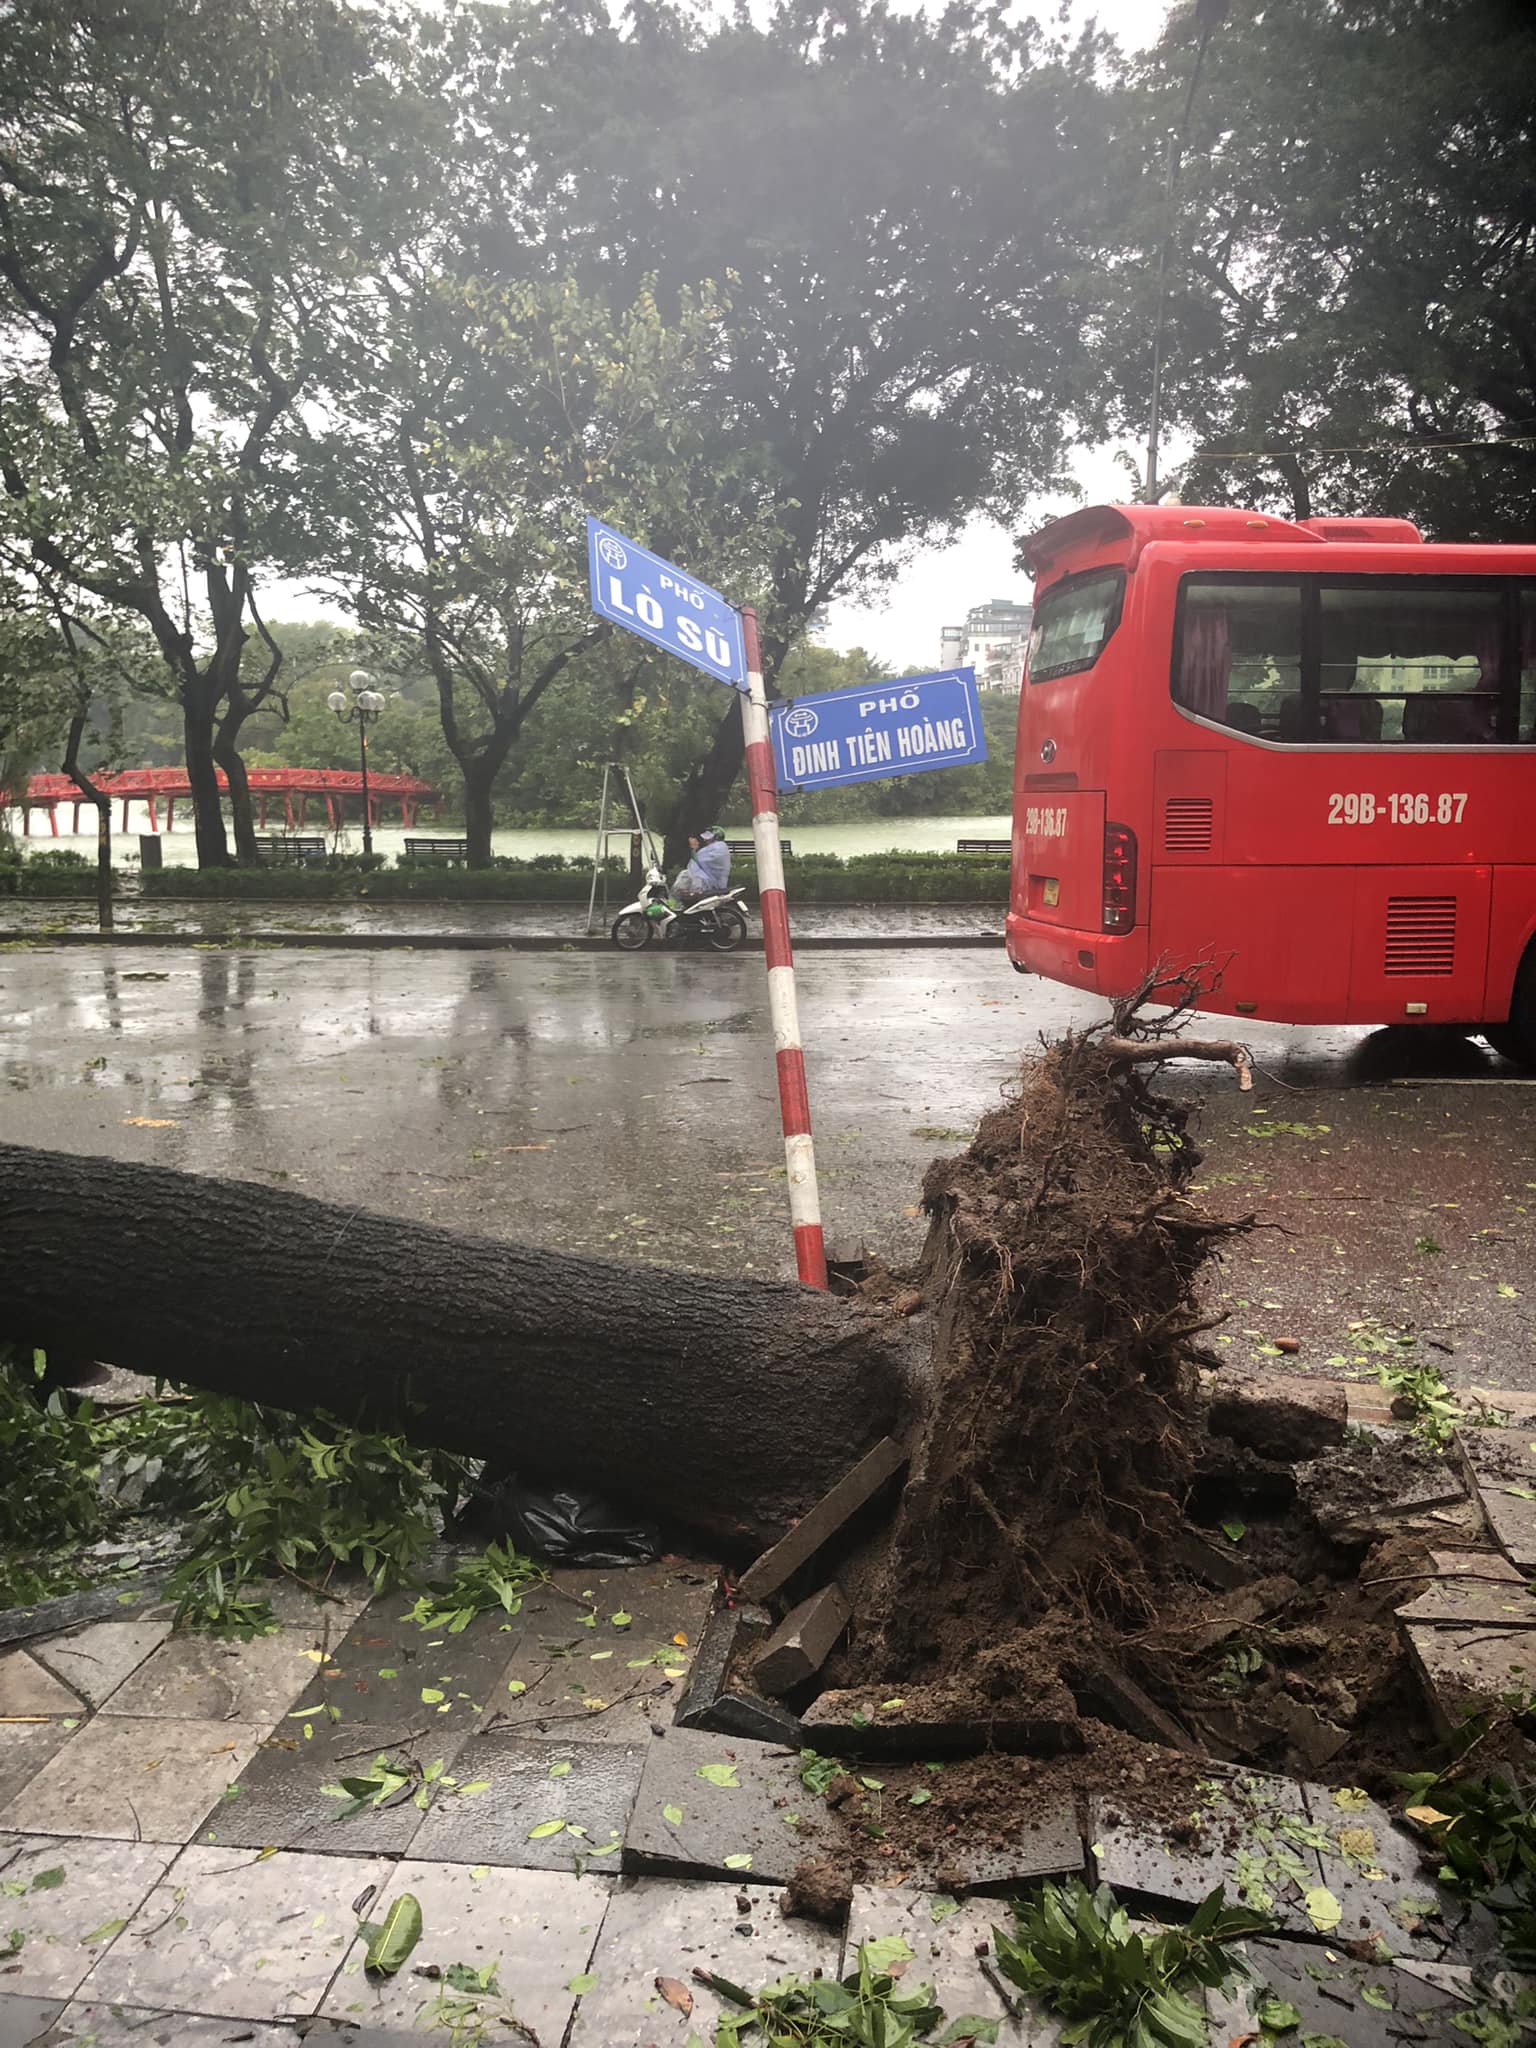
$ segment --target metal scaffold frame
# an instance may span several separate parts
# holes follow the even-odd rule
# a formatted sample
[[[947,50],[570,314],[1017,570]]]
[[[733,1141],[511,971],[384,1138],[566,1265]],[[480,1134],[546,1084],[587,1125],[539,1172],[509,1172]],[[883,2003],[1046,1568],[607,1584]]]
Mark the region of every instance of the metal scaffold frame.
[[[644,823],[639,803],[628,768],[623,763],[606,763],[604,769],[585,932],[590,936],[597,928],[597,901],[600,882],[602,891],[602,922],[608,923],[608,843],[615,835],[627,839],[638,835],[644,843],[644,857],[647,866],[660,866],[660,857],[653,837]],[[621,793],[627,801],[632,822],[622,825],[609,825],[610,799],[616,784],[621,785]]]

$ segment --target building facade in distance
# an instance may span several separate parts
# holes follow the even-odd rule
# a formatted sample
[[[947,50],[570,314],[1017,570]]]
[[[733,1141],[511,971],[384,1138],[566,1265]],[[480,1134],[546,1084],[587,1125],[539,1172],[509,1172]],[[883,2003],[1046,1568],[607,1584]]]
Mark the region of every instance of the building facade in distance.
[[[979,688],[1018,691],[1021,687],[1025,657],[1032,621],[1032,605],[1009,599],[996,599],[971,608],[963,625],[941,627],[940,668],[974,667]]]

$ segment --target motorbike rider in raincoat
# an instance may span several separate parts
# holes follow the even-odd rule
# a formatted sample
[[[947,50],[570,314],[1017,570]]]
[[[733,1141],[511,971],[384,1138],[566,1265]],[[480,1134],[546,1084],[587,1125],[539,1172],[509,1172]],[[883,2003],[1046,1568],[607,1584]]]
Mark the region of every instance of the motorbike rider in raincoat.
[[[723,893],[729,886],[731,854],[724,838],[717,828],[705,828],[689,836],[690,859],[686,867],[679,873],[673,886],[673,899],[682,905],[706,896]]]

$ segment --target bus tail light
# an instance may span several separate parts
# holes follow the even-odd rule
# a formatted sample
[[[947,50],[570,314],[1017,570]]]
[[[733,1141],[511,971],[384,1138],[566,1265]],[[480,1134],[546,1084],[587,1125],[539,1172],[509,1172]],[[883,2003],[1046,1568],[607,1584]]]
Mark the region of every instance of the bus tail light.
[[[1103,870],[1103,907],[1102,928],[1107,934],[1131,931],[1135,923],[1137,868],[1137,844],[1134,832],[1127,826],[1111,823],[1105,826]]]

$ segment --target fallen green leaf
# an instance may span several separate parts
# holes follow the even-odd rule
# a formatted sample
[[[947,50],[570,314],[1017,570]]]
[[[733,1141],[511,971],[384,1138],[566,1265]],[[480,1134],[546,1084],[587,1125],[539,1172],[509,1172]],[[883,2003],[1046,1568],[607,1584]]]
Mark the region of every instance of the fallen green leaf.
[[[1333,1931],[1341,1924],[1343,1908],[1332,1892],[1325,1887],[1314,1887],[1306,1892],[1304,1903],[1306,1912],[1314,1927],[1320,1933],[1328,1933]]]
[[[561,1818],[538,1823],[529,1833],[528,1840],[540,1840],[552,1837],[566,1829],[567,1823]]]
[[[65,1881],[65,1869],[61,1866],[54,1866],[35,1875],[31,1882],[30,1888],[31,1892],[43,1892],[59,1888]]]
[[[585,1973],[575,1976],[566,1983],[565,1989],[577,1997],[582,1996],[591,1991],[598,1981],[595,1973]]]
[[[751,1868],[752,1858],[751,1853],[737,1853],[724,1857],[723,1862],[726,1869],[734,1871],[743,1871]]]
[[[420,1905],[414,1894],[404,1893],[392,1903],[381,1926],[377,1928],[368,1944],[364,1959],[366,1971],[387,1976],[396,1975],[420,1941],[423,1925]]]
[[[728,1763],[712,1763],[698,1767],[695,1776],[719,1788],[739,1788],[739,1780],[736,1773],[736,1765]]]

